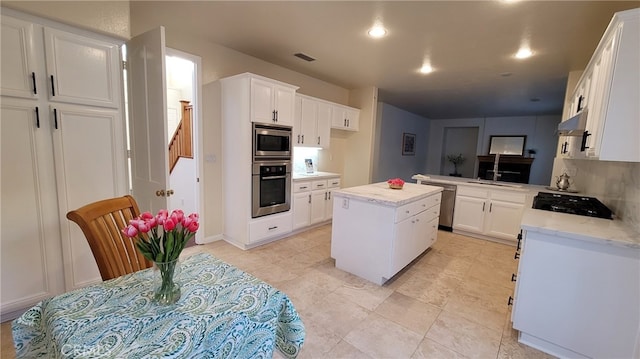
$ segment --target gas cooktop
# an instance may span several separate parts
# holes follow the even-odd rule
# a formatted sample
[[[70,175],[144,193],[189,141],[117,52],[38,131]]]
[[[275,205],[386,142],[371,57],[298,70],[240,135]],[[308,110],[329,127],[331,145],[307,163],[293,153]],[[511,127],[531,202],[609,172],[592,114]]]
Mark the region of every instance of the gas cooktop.
[[[534,197],[533,204],[533,208],[542,210],[586,216],[609,219],[612,219],[612,212],[596,198],[555,193],[539,192],[537,196]]]

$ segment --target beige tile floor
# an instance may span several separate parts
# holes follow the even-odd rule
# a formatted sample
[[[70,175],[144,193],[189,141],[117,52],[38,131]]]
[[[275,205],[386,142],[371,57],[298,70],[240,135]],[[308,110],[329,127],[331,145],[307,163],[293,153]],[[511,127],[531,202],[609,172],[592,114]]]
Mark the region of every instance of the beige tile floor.
[[[511,329],[510,308],[505,304],[514,287],[510,276],[516,270],[517,262],[513,259],[514,247],[476,239],[441,231],[434,246],[382,287],[335,268],[330,255],[331,225],[326,225],[247,251],[243,251],[223,241],[187,248],[182,255],[190,255],[197,252],[208,252],[266,281],[284,292],[290,297],[301,316],[306,328],[307,336],[299,358],[552,358],[545,354],[517,342],[517,332]],[[1,325],[2,358],[14,358],[9,322]],[[277,351],[273,358],[283,358]]]

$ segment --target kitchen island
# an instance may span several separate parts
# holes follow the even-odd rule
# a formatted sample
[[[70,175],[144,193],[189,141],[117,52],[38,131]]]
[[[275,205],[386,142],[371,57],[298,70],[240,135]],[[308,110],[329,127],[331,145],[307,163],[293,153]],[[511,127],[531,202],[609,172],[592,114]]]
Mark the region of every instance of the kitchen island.
[[[405,183],[403,189],[390,189],[386,182],[372,184],[342,189],[334,191],[331,255],[336,261],[336,267],[380,285],[387,281],[432,245],[436,240],[442,188],[433,186]]]

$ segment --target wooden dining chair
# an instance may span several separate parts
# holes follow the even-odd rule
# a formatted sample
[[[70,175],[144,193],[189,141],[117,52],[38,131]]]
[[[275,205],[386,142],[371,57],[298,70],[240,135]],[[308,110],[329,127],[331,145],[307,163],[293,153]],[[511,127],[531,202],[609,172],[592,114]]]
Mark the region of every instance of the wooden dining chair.
[[[134,239],[126,238],[120,230],[128,225],[129,221],[140,214],[138,206],[135,200],[132,196],[127,195],[122,197],[107,199],[88,204],[76,210],[68,212],[66,217],[79,225],[88,242],[99,269],[102,279],[107,280],[138,271],[152,266],[152,262],[148,260],[137,250]]]

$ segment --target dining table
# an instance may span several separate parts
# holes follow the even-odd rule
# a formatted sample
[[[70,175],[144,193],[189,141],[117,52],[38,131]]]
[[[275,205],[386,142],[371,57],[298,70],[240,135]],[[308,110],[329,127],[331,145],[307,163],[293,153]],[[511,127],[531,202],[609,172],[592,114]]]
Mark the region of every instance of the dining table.
[[[147,269],[75,290],[41,301],[12,322],[12,331],[17,358],[256,358],[272,358],[276,348],[284,357],[294,358],[299,354],[305,338],[304,324],[287,295],[263,281],[207,253],[199,253],[181,260],[176,280],[181,288],[181,296],[177,303],[170,305],[159,305],[153,301],[153,268]]]

